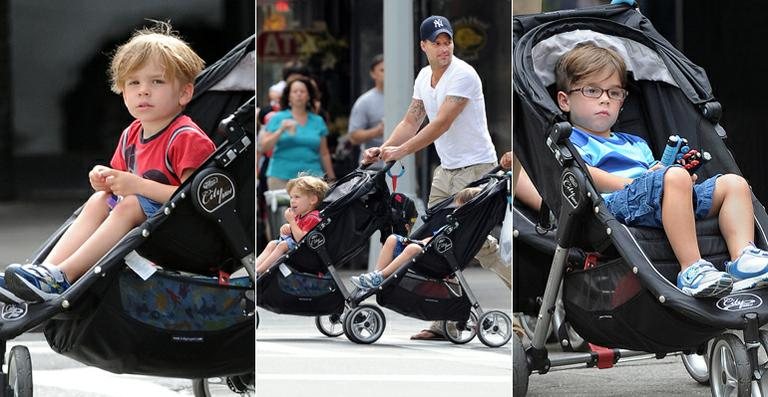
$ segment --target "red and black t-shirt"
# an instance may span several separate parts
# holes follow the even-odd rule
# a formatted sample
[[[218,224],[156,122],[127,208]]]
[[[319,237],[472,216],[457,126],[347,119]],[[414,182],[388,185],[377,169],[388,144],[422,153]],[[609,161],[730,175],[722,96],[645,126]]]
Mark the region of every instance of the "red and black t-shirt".
[[[148,139],[143,138],[143,129],[139,120],[135,120],[123,132],[110,164],[113,169],[129,172],[163,184],[177,186],[181,184],[180,178],[186,170],[198,168],[208,156],[215,151],[215,146],[208,136],[187,115],[180,115],[171,122],[164,130]]]

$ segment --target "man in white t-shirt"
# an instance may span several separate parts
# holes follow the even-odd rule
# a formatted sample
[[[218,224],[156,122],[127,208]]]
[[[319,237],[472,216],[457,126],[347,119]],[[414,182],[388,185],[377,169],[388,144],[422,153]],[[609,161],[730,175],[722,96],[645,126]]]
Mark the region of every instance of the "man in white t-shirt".
[[[430,206],[454,194],[485,174],[497,165],[496,154],[488,129],[481,80],[473,67],[453,55],[452,27],[447,19],[441,16],[430,16],[420,24],[420,46],[430,63],[420,71],[415,81],[412,101],[405,115],[389,137],[381,146],[367,149],[363,156],[363,163],[370,163],[378,159],[385,161],[395,161],[420,150],[434,143],[441,164],[434,171],[428,202]],[[503,263],[498,253],[498,243],[490,235],[476,257],[482,266],[496,272],[507,286],[511,287],[511,268]],[[444,340],[441,322],[435,322],[429,329],[423,330],[411,339],[432,340]],[[430,122],[422,129],[418,130],[426,116]]]

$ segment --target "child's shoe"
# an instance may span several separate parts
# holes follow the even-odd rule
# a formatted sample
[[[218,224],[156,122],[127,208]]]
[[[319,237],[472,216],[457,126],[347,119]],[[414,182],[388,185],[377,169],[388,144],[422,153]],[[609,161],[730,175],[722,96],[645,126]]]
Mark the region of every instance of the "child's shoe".
[[[0,274],[0,301],[6,303],[17,304],[25,301],[14,294],[14,293],[7,289],[5,278],[5,274]],[[18,267],[22,265],[16,264],[10,264],[6,269],[10,269],[14,267]]]
[[[697,298],[716,297],[722,297],[728,295],[732,290],[734,279],[729,273],[719,271],[709,262],[703,259],[700,259],[678,275],[677,284],[683,293]]]
[[[27,264],[22,266],[7,269],[5,273],[5,277],[8,289],[21,299],[31,302],[40,302],[50,300],[55,298],[69,288],[70,284],[66,279],[65,275],[57,267],[50,265],[39,265]]]
[[[768,252],[757,248],[753,245],[747,245],[741,252],[738,258],[734,261],[730,262],[726,262],[726,271],[738,280],[754,279],[758,281],[768,278]]]
[[[381,271],[376,271],[362,274],[359,276],[353,276],[351,279],[352,283],[357,287],[361,289],[366,289],[377,288],[381,285],[383,281],[383,277]]]

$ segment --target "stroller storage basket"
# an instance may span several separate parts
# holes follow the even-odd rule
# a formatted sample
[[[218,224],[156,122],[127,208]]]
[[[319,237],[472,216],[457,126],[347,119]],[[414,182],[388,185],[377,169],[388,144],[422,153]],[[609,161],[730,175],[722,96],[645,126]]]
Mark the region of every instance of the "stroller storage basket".
[[[377,303],[404,315],[415,318],[426,320],[444,320],[463,321],[469,318],[471,303],[459,284],[453,281],[440,280],[422,277],[408,271],[394,283],[387,285],[382,291],[377,294]]]
[[[256,368],[253,356],[233,353],[255,348],[253,310],[253,303],[245,295],[251,289],[248,279],[233,279],[229,286],[219,285],[216,279],[208,277],[190,276],[159,270],[146,281],[142,280],[132,271],[125,269],[118,274],[100,281],[94,293],[88,295],[71,318],[50,320],[46,324],[44,332],[49,344],[55,351],[84,363],[117,373],[131,373],[173,377],[196,378],[229,375],[251,372]]]
[[[699,346],[720,333],[723,329],[699,323],[661,305],[647,289],[641,287],[640,281],[623,258],[617,258],[590,269],[573,271],[566,274],[563,285],[563,297],[568,321],[578,333],[588,341],[602,346],[660,353],[679,351],[684,347],[694,350]]]
[[[344,297],[330,274],[323,275],[300,272],[284,263],[283,263],[259,279],[257,290],[257,299],[259,306],[276,313],[283,313],[301,315],[313,315],[342,313],[344,306]]]

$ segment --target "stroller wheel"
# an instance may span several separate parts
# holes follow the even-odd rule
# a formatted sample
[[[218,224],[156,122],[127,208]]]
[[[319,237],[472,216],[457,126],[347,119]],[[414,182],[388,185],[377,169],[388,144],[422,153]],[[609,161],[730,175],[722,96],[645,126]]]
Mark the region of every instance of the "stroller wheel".
[[[483,314],[479,319],[479,323],[477,335],[481,342],[487,346],[492,347],[499,347],[504,345],[509,341],[512,336],[512,323],[511,319],[506,313],[496,310],[491,310]]]
[[[10,350],[8,359],[7,376],[7,384],[12,392],[14,397],[31,397],[33,394],[32,365],[29,351],[26,346],[17,345]]]
[[[686,370],[692,378],[702,385],[709,385],[710,381],[709,364],[709,348],[712,346],[708,344],[704,354],[698,354],[694,353],[690,354],[682,354],[681,357],[683,363]]]
[[[383,312],[377,306],[367,305],[361,305],[351,310],[344,318],[344,332],[348,339],[355,343],[364,344],[369,344],[374,342],[380,338],[383,333],[386,323]]]
[[[477,325],[478,321],[477,316],[473,311],[470,311],[470,316],[468,320],[464,321],[443,321],[443,333],[450,341],[456,344],[464,344],[472,340],[477,333]]]
[[[518,396],[525,396],[527,392],[530,372],[528,368],[527,360],[525,350],[522,341],[518,335],[514,335],[512,348],[513,352],[513,395]]]
[[[331,337],[338,337],[344,333],[343,314],[330,314],[332,315],[320,316],[316,316],[315,321],[316,326],[321,333],[326,336]]]
[[[751,396],[751,371],[746,349],[745,345],[735,334],[725,333],[716,338],[714,342],[709,356],[710,382],[710,386],[713,397],[728,396],[736,395],[737,396]]]
[[[219,377],[196,379],[192,379],[192,389],[194,397],[232,396],[233,391],[232,386],[242,387],[241,391],[237,392],[240,396],[250,396],[254,395],[253,380],[253,374],[226,377]]]

